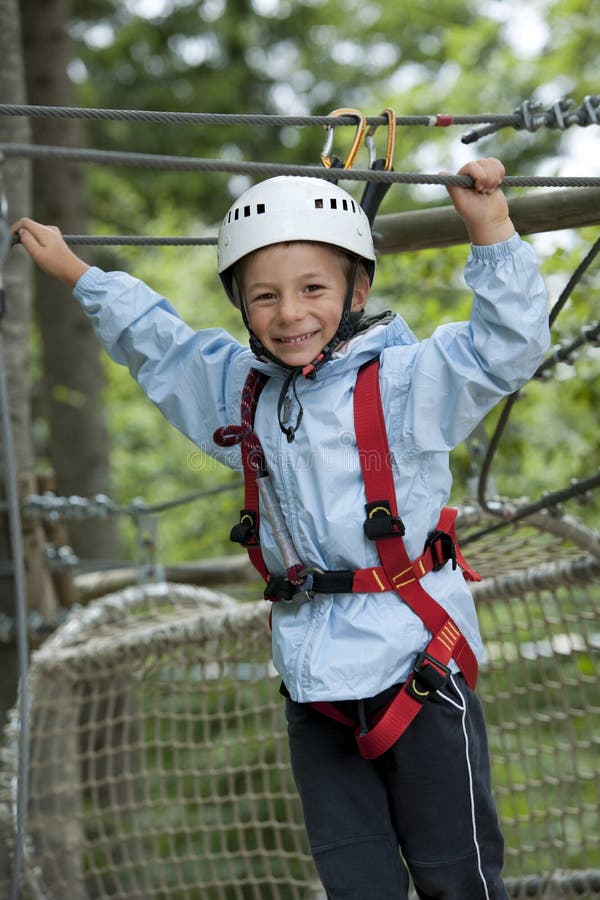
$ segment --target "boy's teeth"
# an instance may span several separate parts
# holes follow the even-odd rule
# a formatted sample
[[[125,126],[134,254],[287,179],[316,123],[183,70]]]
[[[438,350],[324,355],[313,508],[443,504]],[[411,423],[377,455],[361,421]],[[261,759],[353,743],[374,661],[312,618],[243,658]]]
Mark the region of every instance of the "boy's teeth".
[[[302,342],[311,337],[315,332],[298,337],[292,338],[281,338],[279,339],[281,342],[290,344]]]

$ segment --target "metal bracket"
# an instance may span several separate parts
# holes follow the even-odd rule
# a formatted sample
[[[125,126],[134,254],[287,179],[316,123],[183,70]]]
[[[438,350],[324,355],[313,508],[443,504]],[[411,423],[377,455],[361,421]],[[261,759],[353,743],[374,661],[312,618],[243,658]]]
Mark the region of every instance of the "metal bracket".
[[[546,124],[546,110],[542,103],[538,101],[525,100],[515,111],[515,114],[519,115],[522,121],[521,127],[531,132],[535,131]]]
[[[580,119],[580,124],[584,126],[591,124],[600,124],[600,120],[599,116],[600,110],[600,95],[585,95],[582,106],[585,114],[583,122]]]

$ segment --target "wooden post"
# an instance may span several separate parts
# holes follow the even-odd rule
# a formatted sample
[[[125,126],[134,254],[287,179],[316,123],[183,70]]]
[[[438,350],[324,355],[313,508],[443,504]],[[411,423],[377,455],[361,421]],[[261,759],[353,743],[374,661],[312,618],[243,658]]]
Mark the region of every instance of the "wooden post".
[[[31,716],[30,759],[30,773],[27,836],[32,845],[44,889],[58,886],[61,896],[68,896],[70,900],[84,900],[88,896],[85,886],[82,857],[84,842],[82,789],[80,763],[80,728],[81,700],[75,684],[68,676],[53,672],[51,677],[36,678]]]
[[[33,518],[23,517],[22,521],[23,541],[23,549],[25,561],[26,589],[29,612],[36,611],[46,624],[56,624],[57,603],[54,589],[45,556],[45,537],[43,529],[38,521]],[[21,499],[28,495],[36,492],[36,485],[33,477],[27,476],[19,479],[19,495]]]
[[[518,233],[525,235],[600,224],[600,188],[575,188],[540,191],[519,197],[509,198],[510,213]],[[469,242],[465,225],[452,205],[438,207],[395,214],[382,215],[376,218],[373,230],[376,250],[380,254],[394,253],[449,246]]]
[[[60,607],[67,608],[78,602],[79,598],[72,570],[51,571],[51,577]],[[43,528],[47,541],[57,549],[70,546],[68,530],[63,519],[44,521]],[[52,492],[56,490],[55,478],[53,473],[46,473],[37,475],[38,493]]]

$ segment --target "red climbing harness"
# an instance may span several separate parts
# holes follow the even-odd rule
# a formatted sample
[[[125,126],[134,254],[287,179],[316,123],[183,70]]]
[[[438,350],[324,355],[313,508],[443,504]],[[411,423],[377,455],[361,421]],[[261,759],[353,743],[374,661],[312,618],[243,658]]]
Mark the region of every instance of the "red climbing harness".
[[[242,395],[242,425],[218,429],[214,440],[222,447],[240,442],[245,478],[245,507],[241,512],[240,521],[232,530],[231,539],[245,546],[253,565],[266,581],[265,598],[272,601],[291,600],[298,592],[310,597],[317,593],[367,593],[395,591],[422,621],[432,636],[427,646],[417,659],[413,672],[392,700],[367,731],[362,730],[332,702],[315,702],[311,704],[318,711],[356,729],[356,738],[361,756],[373,759],[392,746],[416,716],[431,693],[443,687],[450,673],[449,663],[453,659],[470,686],[474,689],[477,678],[477,661],[467,641],[443,607],[426,592],[420,582],[425,575],[451,562],[453,568],[460,567],[466,579],[477,581],[481,578],[468,566],[457,545],[455,531],[456,509],[443,508],[436,528],[428,536],[423,553],[415,561],[409,558],[402,537],[406,531],[397,509],[394,482],[379,386],[379,360],[374,360],[360,369],[354,393],[354,423],[367,500],[364,528],[366,537],[376,544],[381,565],[355,570],[316,571],[296,566],[290,567],[284,576],[273,576],[268,572],[259,544],[259,493],[256,480],[267,473],[262,448],[253,428],[257,402],[268,377],[256,370],[250,370]],[[374,457],[382,461],[380,466],[367,465]]]

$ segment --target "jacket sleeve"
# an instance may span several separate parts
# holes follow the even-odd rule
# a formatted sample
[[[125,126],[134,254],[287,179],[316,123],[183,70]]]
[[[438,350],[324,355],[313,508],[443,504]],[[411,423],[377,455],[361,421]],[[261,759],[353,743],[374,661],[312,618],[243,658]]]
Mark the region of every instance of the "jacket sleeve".
[[[465,280],[474,293],[471,320],[438,327],[431,337],[412,347],[405,371],[388,369],[388,381],[395,376],[396,390],[390,388],[391,397],[404,395],[402,428],[393,436],[407,449],[422,451],[448,451],[466,438],[477,424],[500,399],[518,389],[535,373],[549,345],[548,313],[546,292],[533,249],[514,234],[508,241],[488,246],[473,246],[465,270]]]
[[[250,353],[223,329],[195,331],[186,325],[168,302],[142,282],[123,272],[105,272],[92,266],[79,280],[74,289],[74,294],[90,319],[99,340],[114,361],[127,367],[151,401],[156,405],[170,422],[206,452],[232,468],[238,468],[239,452],[217,448],[211,438],[217,427],[239,419],[239,399],[244,378],[248,370]]]

